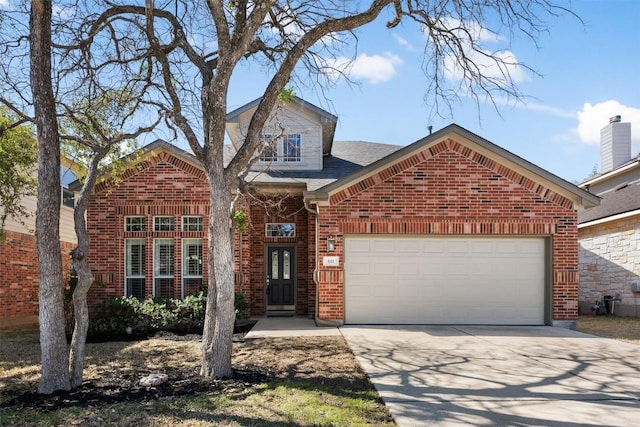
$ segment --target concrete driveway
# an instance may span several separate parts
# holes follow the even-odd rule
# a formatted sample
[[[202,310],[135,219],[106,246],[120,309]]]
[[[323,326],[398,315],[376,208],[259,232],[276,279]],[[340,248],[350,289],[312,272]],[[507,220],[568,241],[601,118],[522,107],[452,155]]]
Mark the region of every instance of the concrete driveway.
[[[374,326],[345,326],[341,331],[364,369],[370,377],[399,426],[430,425],[572,426],[595,425],[640,426],[640,346],[558,328],[546,327],[420,326],[398,327]]]

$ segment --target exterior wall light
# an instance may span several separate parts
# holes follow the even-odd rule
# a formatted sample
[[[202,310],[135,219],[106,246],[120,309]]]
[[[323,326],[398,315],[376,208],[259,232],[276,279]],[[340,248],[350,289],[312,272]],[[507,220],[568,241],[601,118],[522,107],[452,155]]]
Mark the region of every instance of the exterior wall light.
[[[330,236],[327,239],[327,250],[328,252],[332,252],[335,251],[335,244],[336,242],[334,237]]]

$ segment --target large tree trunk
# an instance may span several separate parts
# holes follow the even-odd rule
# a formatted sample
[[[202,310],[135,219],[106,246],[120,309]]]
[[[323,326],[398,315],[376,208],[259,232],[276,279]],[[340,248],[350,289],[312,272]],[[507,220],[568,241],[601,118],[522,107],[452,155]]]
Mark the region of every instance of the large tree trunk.
[[[60,148],[54,98],[51,82],[51,2],[46,0],[33,0],[30,21],[30,75],[37,129],[38,151],[38,193],[36,219],[36,231],[39,267],[39,315],[42,374],[38,392],[43,393],[51,393],[57,390],[66,390],[70,388],[68,369],[68,356],[65,332],[62,262],[60,248],[59,226],[61,197],[60,176]]]
[[[89,163],[86,177],[74,211],[74,226],[79,245],[72,252],[71,263],[77,274],[79,280],[73,293],[73,302],[75,322],[72,339],[70,353],[69,369],[71,377],[71,386],[76,387],[82,384],[83,378],[84,360],[86,339],[89,323],[89,316],[87,302],[87,294],[94,281],[88,258],[89,250],[89,238],[86,224],[85,215],[93,188],[97,179],[99,162],[104,158],[108,151],[108,146],[95,151]]]
[[[233,244],[230,231],[231,223],[229,207],[231,206],[231,189],[219,181],[220,185],[211,186],[210,208],[208,236],[209,240],[208,250],[209,281],[203,340],[203,361],[200,374],[210,377],[230,377],[232,373],[231,357],[232,353],[232,340],[235,318],[234,301]],[[220,179],[214,176],[208,179]]]
[[[78,276],[78,282],[73,294],[73,305],[74,309],[75,323],[71,344],[69,366],[71,377],[71,386],[76,387],[82,384],[84,363],[85,347],[87,333],[89,322],[89,318],[87,302],[87,293],[94,280],[86,255],[86,249],[88,246],[88,240],[85,236],[79,244],[73,251],[72,264]]]

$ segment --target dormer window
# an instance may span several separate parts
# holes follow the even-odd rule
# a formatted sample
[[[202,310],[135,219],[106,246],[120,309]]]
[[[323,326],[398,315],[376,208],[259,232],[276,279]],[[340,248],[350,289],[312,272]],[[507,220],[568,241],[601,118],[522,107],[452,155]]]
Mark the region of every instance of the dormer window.
[[[283,157],[285,162],[301,162],[301,138],[300,134],[293,134],[291,135],[286,135],[283,139]]]
[[[301,150],[301,134],[289,134],[281,137],[274,141],[272,141],[273,137],[272,135],[263,135],[262,139],[267,143],[271,142],[271,145],[264,148],[260,156],[260,162],[275,162],[282,161],[290,163],[302,161]]]
[[[265,133],[262,137],[263,144],[272,144],[264,148],[260,156],[260,162],[278,162],[278,153],[277,149],[278,141],[272,141],[273,136]]]

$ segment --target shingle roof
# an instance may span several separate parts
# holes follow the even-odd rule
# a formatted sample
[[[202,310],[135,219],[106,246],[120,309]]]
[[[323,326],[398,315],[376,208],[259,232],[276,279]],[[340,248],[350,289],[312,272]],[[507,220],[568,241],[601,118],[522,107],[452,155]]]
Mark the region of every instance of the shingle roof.
[[[245,180],[258,184],[306,184],[307,191],[313,191],[331,183],[356,171],[402,148],[401,146],[359,141],[334,141],[331,155],[323,157],[323,169],[319,171],[295,171],[269,170],[262,172],[250,172]],[[233,154],[233,147],[227,146],[225,152],[225,165]]]
[[[580,224],[640,209],[640,183],[633,183],[618,189],[607,192],[600,195],[601,199],[600,205],[589,209],[578,211],[578,223]]]

